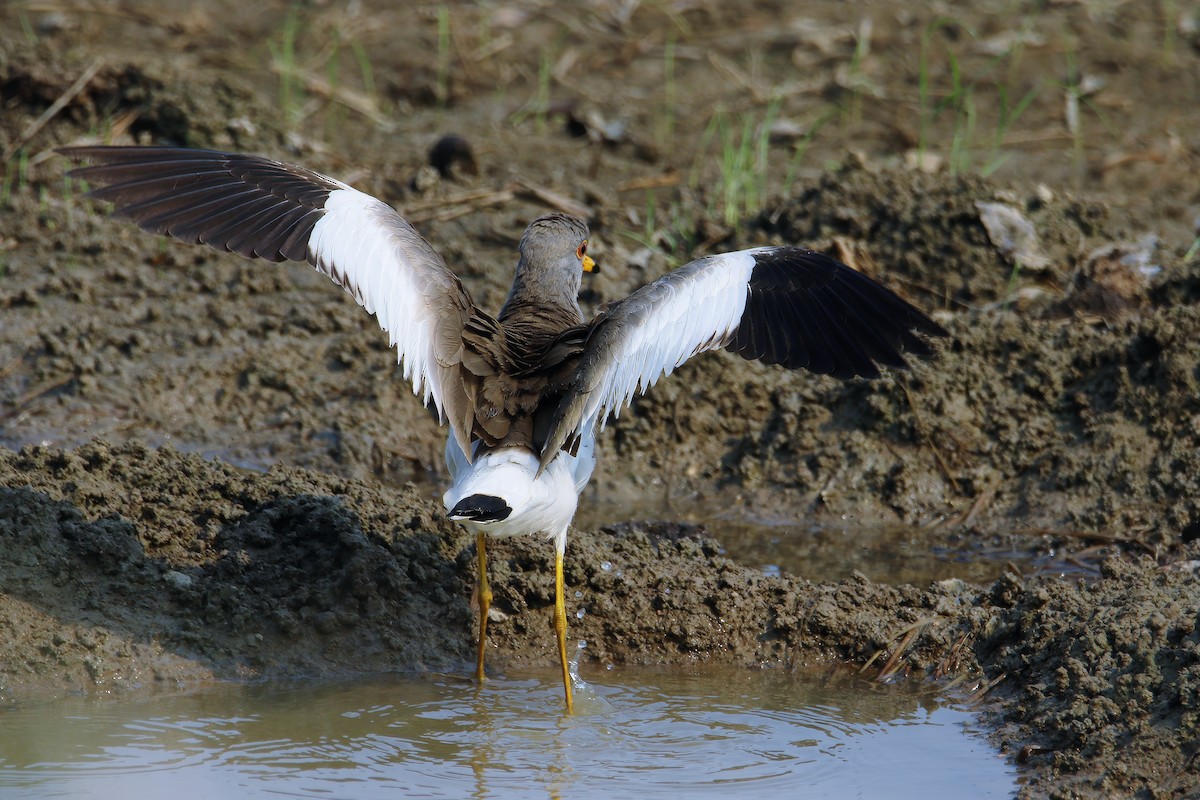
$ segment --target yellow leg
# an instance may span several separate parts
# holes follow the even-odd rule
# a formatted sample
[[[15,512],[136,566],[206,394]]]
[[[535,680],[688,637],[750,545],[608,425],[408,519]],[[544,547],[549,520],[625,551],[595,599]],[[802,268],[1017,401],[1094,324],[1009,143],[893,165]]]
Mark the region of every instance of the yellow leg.
[[[486,633],[489,610],[493,597],[488,580],[485,544],[485,535],[482,531],[477,536],[478,582],[478,596],[480,608],[479,631],[477,649],[477,665],[476,678],[481,684],[485,678],[484,669],[484,664],[486,644]]]
[[[572,687],[566,648],[566,618],[564,600],[563,554],[560,550],[556,552],[555,573],[556,584],[555,591],[555,607],[554,620],[565,694],[566,710],[568,714],[573,713],[573,706]]]

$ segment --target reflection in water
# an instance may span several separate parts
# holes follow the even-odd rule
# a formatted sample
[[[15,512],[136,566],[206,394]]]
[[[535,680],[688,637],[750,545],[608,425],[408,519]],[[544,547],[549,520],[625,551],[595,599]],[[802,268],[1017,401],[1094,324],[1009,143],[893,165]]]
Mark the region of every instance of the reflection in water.
[[[1034,560],[1033,553],[991,546],[970,536],[958,544],[948,530],[884,524],[865,525],[852,521],[815,520],[804,516],[763,516],[725,497],[674,503],[648,497],[622,498],[616,501],[582,503],[574,524],[584,530],[632,520],[671,520],[704,526],[725,550],[725,555],[741,564],[772,574],[786,573],[816,581],[837,581],[859,571],[874,581],[896,585],[908,583],[918,586],[953,578],[984,585],[1002,576],[1013,562],[1026,572],[1083,573],[1075,567],[1052,559]]]
[[[1014,789],[1012,770],[981,740],[964,732],[971,716],[911,689],[879,686],[839,672],[818,676],[766,671],[706,669],[702,672],[614,670],[600,676],[626,683],[594,683],[579,691],[576,716],[564,717],[552,701],[561,688],[552,672],[525,672],[491,680],[481,688],[453,676],[390,677],[340,683],[224,684],[189,692],[117,698],[68,698],[47,703],[9,706],[0,711],[0,797],[47,798],[278,796],[335,798],[456,797],[670,797],[728,793],[754,797],[803,788],[806,797],[1008,797]]]

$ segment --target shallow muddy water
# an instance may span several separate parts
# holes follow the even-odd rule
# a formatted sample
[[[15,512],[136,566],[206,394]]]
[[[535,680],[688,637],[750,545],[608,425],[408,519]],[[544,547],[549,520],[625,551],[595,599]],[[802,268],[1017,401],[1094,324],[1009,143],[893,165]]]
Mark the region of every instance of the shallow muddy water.
[[[551,672],[515,672],[490,680],[480,692],[458,676],[385,677],[349,682],[219,684],[190,692],[118,697],[77,697],[12,706],[0,712],[0,794],[7,798],[281,796],[339,798],[398,797],[609,797],[631,791],[642,797],[676,797],[719,792],[754,798],[802,787],[806,797],[1008,797],[1015,790],[1014,772],[973,730],[973,715],[932,694],[875,684],[846,675],[794,675],[781,672],[620,670],[606,671],[578,691],[576,716],[567,719],[559,712],[560,690]]]
[[[788,574],[819,581],[843,580],[858,572],[875,582],[923,586],[933,582],[956,579],[985,585],[1015,568],[1022,573],[1088,578],[1097,574],[1084,563],[1063,561],[1052,549],[1045,552],[1014,546],[1012,538],[989,543],[984,536],[955,536],[935,525],[915,526],[848,519],[833,521],[777,514],[759,514],[739,503],[679,501],[670,503],[641,498],[618,504],[591,497],[594,502],[582,505],[575,522],[579,529],[592,530],[632,520],[674,520],[704,527],[721,545],[724,556],[770,575]]]

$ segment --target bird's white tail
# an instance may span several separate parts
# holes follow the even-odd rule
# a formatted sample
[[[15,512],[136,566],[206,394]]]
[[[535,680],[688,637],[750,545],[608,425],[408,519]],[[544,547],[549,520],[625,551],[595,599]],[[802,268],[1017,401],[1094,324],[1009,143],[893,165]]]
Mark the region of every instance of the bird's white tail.
[[[588,482],[594,461],[590,440],[575,457],[563,453],[539,474],[537,457],[529,450],[514,447],[483,451],[477,444],[474,461],[468,462],[452,435],[446,444],[446,460],[453,482],[442,498],[449,517],[496,536],[542,534],[565,544],[565,533],[576,510],[578,494]]]

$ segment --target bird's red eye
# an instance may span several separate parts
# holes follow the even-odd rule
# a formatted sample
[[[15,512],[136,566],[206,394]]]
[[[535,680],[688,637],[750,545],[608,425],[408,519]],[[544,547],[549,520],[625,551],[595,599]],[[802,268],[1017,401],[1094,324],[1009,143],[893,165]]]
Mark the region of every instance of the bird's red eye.
[[[586,255],[587,251],[587,241],[585,240],[578,246],[576,256],[581,259]]]

